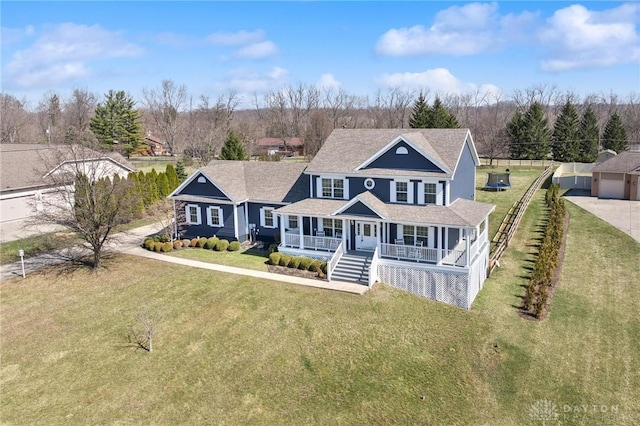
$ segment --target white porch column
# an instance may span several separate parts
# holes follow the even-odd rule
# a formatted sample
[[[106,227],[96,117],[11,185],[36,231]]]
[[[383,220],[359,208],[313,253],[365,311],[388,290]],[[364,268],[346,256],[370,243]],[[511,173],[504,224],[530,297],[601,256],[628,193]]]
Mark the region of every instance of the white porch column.
[[[445,227],[441,228],[444,230],[444,236],[443,243],[441,246],[441,248],[438,253],[439,253],[439,257],[438,262],[440,264],[442,260],[446,255],[448,248],[448,244],[449,246],[448,240],[449,228],[445,226]]]
[[[238,217],[238,211],[237,204],[233,204],[233,210],[234,230],[234,237],[238,240],[239,240],[239,236]]]
[[[470,232],[469,228],[467,228],[463,231],[465,232],[466,241],[465,264],[468,267],[470,264]]]
[[[377,223],[376,221],[377,231],[377,246],[379,249],[381,242],[381,237],[382,231],[381,226],[382,228],[382,224],[379,220]]]
[[[302,249],[304,248],[303,229],[304,227],[303,220],[303,216],[299,215],[297,217],[298,222],[299,238],[299,248]]]
[[[285,233],[284,221],[281,222],[283,226],[280,226],[280,234],[281,244],[284,246],[286,246]]]
[[[348,220],[343,218],[342,221],[342,236],[343,252],[344,252],[348,251],[346,249],[347,231],[351,228],[347,228],[349,227],[349,222]]]

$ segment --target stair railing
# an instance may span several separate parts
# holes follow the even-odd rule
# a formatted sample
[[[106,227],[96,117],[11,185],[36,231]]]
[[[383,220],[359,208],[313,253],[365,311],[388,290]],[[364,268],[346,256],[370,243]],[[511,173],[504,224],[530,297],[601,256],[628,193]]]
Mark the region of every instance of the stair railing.
[[[377,281],[378,277],[378,270],[377,272],[379,257],[379,247],[376,247],[376,248],[373,254],[369,269],[368,286],[372,287],[375,282]]]
[[[343,242],[341,242],[338,246],[336,250],[331,258],[327,264],[327,277],[328,281],[331,281],[331,277],[333,272],[344,252],[343,246]]]

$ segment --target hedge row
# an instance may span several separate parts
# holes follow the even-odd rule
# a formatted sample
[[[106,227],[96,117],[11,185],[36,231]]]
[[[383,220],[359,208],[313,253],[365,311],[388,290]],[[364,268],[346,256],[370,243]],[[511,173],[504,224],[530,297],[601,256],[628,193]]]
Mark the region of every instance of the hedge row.
[[[563,239],[564,227],[564,219],[566,212],[564,201],[560,196],[560,185],[552,184],[548,189],[545,195],[545,200],[550,209],[549,217],[543,238],[526,291],[524,299],[524,308],[539,319],[543,318],[548,309],[549,297],[554,284],[553,280],[555,272],[559,265],[559,255]]]
[[[322,278],[326,275],[327,263],[323,261],[306,257],[290,256],[292,255],[285,254],[278,252],[269,253],[269,264],[274,265],[282,266],[295,269],[311,271],[317,273],[318,277]]]
[[[158,252],[167,252],[189,247],[206,249],[218,251],[239,251],[241,248],[241,244],[237,241],[230,242],[225,239],[218,239],[217,237],[188,239],[176,240],[172,242],[165,236],[153,236],[155,237],[145,239],[143,243],[143,247],[148,250]]]

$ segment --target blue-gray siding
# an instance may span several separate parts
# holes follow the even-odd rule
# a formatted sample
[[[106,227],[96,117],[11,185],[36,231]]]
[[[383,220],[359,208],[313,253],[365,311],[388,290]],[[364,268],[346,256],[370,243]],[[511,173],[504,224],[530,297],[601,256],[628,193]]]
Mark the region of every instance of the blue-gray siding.
[[[260,217],[260,210],[264,207],[273,207],[274,209],[283,206],[280,204],[274,204],[256,203],[248,202],[249,210],[249,224],[255,224],[257,233],[256,236],[257,240],[268,242],[273,242],[277,234],[278,237],[280,233],[279,227],[280,223],[280,218],[274,218],[276,226],[275,228],[268,228],[261,226]]]
[[[426,171],[433,172],[442,171],[442,170],[409,145],[403,141],[400,141],[366,167],[364,169],[376,168],[387,169],[410,170]],[[408,151],[408,154],[396,154],[396,150],[401,147],[404,148]]]
[[[201,224],[199,225],[184,225],[181,230],[181,237],[191,238],[198,237],[209,237],[216,236],[222,239],[235,240],[233,214],[233,205],[221,205],[202,203],[196,204],[200,210]],[[213,227],[208,225],[206,215],[208,206],[213,206],[222,207],[224,227]]]
[[[245,203],[238,206],[237,210],[238,224],[238,240],[242,242],[247,241],[249,238],[247,227],[248,227],[246,222],[245,213],[246,203]]]
[[[475,188],[475,174],[476,168],[471,151],[468,144],[465,144],[459,161],[456,169],[454,178],[451,182],[450,193],[450,200],[452,202],[459,198],[471,200],[474,200]]]
[[[347,215],[361,216],[368,217],[379,218],[379,215],[377,214],[368,207],[361,202],[357,202],[345,210],[342,214]]]

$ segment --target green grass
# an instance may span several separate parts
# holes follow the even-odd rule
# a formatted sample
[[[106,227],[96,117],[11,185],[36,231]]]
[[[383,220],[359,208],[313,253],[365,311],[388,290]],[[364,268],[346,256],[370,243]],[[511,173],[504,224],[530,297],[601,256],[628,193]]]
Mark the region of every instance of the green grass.
[[[538,191],[503,259],[469,312],[382,286],[360,296],[258,280],[126,256],[110,259],[98,273],[54,271],[2,282],[1,348],[2,407],[0,423],[13,424],[338,424],[480,424],[501,425],[542,424],[531,420],[528,409],[540,398],[557,404],[562,424],[640,424],[640,304],[637,264],[640,246],[628,236],[569,203],[571,218],[565,264],[549,318],[541,323],[522,319],[516,311],[544,220],[543,191]],[[165,318],[158,330],[153,354],[130,345],[127,335],[137,313],[148,303]],[[565,413],[564,406],[590,406],[585,413]],[[604,415],[591,406],[615,406],[616,412]]]
[[[251,249],[241,252],[240,251],[234,252],[228,251],[220,252],[199,248],[188,248],[183,250],[173,251],[165,255],[205,262],[256,270],[267,271],[267,264],[265,263],[268,259],[268,254],[266,250]]]
[[[25,257],[30,257],[76,244],[81,241],[75,237],[73,233],[58,232],[54,232],[13,241],[0,243],[0,264],[7,264],[20,261],[19,252],[20,249],[24,250]]]

